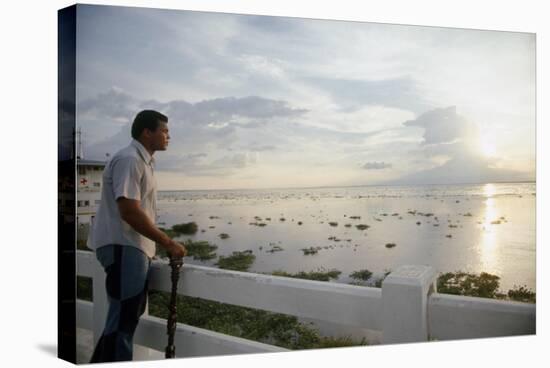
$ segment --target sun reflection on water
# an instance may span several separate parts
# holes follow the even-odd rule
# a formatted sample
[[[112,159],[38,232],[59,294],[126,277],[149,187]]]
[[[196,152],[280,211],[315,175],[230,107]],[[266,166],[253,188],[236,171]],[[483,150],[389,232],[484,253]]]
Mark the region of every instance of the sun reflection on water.
[[[489,272],[496,268],[497,238],[497,233],[495,227],[490,223],[497,218],[497,211],[494,197],[495,191],[495,186],[492,184],[486,184],[483,189],[486,196],[484,214],[484,219],[481,225],[482,226],[480,234],[479,247],[480,260],[483,266],[485,272]]]

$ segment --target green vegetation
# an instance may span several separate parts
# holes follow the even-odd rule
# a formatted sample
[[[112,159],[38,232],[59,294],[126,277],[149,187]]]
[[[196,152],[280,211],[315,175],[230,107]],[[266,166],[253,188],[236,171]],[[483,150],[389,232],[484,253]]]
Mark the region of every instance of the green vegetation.
[[[437,280],[437,289],[439,293],[489,298],[497,298],[498,296],[497,291],[499,287],[499,282],[500,278],[498,276],[483,272],[479,275],[460,271],[458,272],[448,272],[439,276]]]
[[[293,274],[280,270],[273,271],[272,275],[286,277],[303,279],[321,281],[329,281],[332,279],[337,279],[341,273],[341,271],[334,269],[326,271],[322,268],[315,271],[304,272],[304,271]]]
[[[220,256],[216,264],[219,268],[238,271],[247,271],[254,261],[256,257],[252,252],[252,250],[247,250],[243,251],[235,251],[229,256]]]
[[[187,223],[177,224],[172,226],[172,231],[178,234],[182,234],[191,235],[195,234],[197,232],[198,228],[197,224],[194,222],[189,222],[191,223]]]
[[[357,343],[349,337],[321,337],[317,330],[305,324],[298,322],[297,317],[248,308],[185,296],[178,296],[177,303],[177,318],[178,322],[234,336],[295,350],[300,349],[309,349],[347,346],[366,345],[365,339]],[[168,315],[168,305],[170,296],[168,292],[150,291],[149,296],[149,313],[154,316],[167,319]]]
[[[535,303],[536,301],[536,293],[530,289],[529,289],[525,286],[514,286],[514,288],[508,291],[507,295],[509,299],[516,301],[530,303]]]
[[[254,226],[263,227],[267,225],[268,224],[264,223],[253,222],[251,223],[248,224]]]
[[[536,303],[536,293],[525,286],[516,286],[505,294],[499,291],[500,281],[500,277],[498,276],[483,272],[476,274],[459,271],[445,273],[439,276],[437,282],[437,288],[439,293],[489,298],[506,299],[522,302],[531,303]]]
[[[372,277],[373,273],[367,269],[363,269],[361,270],[352,272],[349,276],[350,277],[358,281],[367,281]]]
[[[203,261],[212,259],[216,257],[216,253],[215,252],[218,247],[214,244],[211,244],[207,241],[198,241],[194,242],[189,240],[183,244],[188,252],[188,256],[192,256],[193,259],[197,259]]]
[[[93,285],[92,278],[80,276],[77,276],[77,298],[80,299],[88,301],[93,301]]]
[[[311,255],[319,253],[317,252],[322,248],[318,247],[311,247],[307,248],[302,248],[301,250],[303,251],[304,255]]]
[[[271,249],[267,250],[266,252],[272,253],[280,251],[283,251],[284,250],[281,246],[277,245],[273,245]]]
[[[87,247],[87,241],[82,239],[78,239],[80,240],[77,240],[77,250],[93,251],[91,249]]]
[[[490,298],[494,298],[499,285],[499,278],[500,277],[482,272],[479,276],[474,274],[462,272],[450,272],[442,274],[438,277],[437,284],[438,292],[442,293],[458,295],[464,295]]]
[[[343,337],[323,337],[319,342],[318,348],[342,347],[367,345],[366,339],[364,338],[358,343],[353,340],[350,336],[345,336]]]

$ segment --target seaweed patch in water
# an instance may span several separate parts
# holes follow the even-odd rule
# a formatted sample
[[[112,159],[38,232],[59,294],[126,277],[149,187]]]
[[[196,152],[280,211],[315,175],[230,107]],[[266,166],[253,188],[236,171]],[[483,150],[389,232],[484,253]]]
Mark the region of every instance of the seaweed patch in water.
[[[282,251],[284,250],[281,246],[277,245],[273,245],[271,246],[273,247],[265,252],[272,253]]]
[[[328,270],[328,271],[323,268],[319,268],[319,269],[315,271],[311,271],[307,272],[303,271],[293,274],[280,270],[273,271],[271,275],[286,277],[303,279],[321,281],[329,281],[332,279],[337,279],[341,273],[341,271],[334,269]]]
[[[211,244],[207,241],[198,241],[194,242],[190,240],[184,243],[184,245],[188,252],[188,256],[194,257],[192,259],[197,259],[203,261],[212,259],[216,257],[216,249],[218,248],[215,244]]]
[[[366,269],[362,269],[362,270],[355,271],[350,274],[349,277],[356,280],[357,281],[368,281],[371,277],[373,273],[370,270]]]
[[[216,264],[219,268],[224,269],[239,271],[247,271],[257,257],[252,253],[252,250],[246,250],[244,251],[235,251],[229,256],[220,256]]]
[[[317,254],[320,249],[323,249],[320,247],[311,247],[307,248],[302,248],[301,250],[303,251],[304,255],[310,255]]]
[[[179,234],[183,234],[192,235],[196,233],[198,229],[198,225],[194,222],[190,222],[188,223],[176,224],[172,226],[172,231]]]

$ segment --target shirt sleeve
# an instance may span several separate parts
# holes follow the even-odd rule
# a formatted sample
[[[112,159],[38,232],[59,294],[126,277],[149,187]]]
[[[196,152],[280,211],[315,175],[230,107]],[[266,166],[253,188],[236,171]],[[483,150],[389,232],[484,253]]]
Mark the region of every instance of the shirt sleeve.
[[[123,157],[115,162],[112,169],[113,185],[115,200],[122,197],[129,198],[127,199],[141,200],[141,180],[143,175],[143,171],[135,157]]]

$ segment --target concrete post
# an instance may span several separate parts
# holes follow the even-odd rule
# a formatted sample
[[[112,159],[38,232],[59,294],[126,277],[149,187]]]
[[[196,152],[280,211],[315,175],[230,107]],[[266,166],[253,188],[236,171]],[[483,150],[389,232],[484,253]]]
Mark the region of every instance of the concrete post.
[[[427,314],[427,308],[428,296],[435,288],[433,287],[436,277],[434,269],[427,266],[401,266],[394,272],[388,275],[382,284],[382,302],[383,316],[382,325],[383,329],[382,336],[382,342],[385,344],[427,341],[428,337]]]

